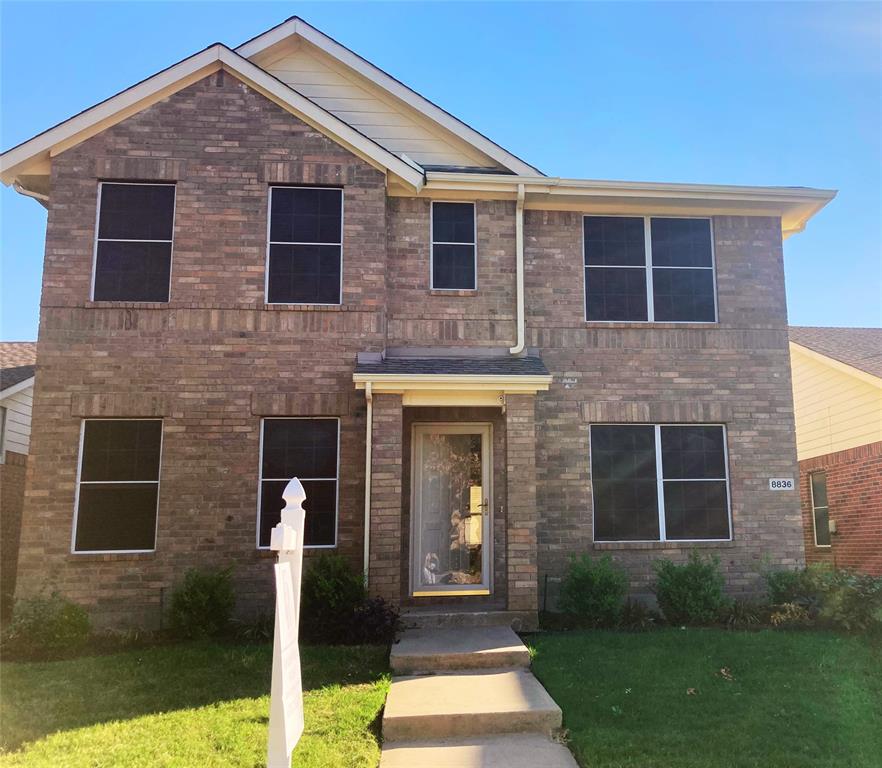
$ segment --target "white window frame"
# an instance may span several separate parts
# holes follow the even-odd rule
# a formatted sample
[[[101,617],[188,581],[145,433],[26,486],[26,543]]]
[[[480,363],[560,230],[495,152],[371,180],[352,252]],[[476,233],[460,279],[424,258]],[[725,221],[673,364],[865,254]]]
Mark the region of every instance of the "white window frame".
[[[162,460],[164,444],[164,424],[162,418],[121,418],[81,418],[79,442],[74,511],[70,552],[74,555],[117,554],[144,554],[156,552],[156,547],[158,539],[159,503],[161,490]],[[76,537],[78,524],[80,493],[81,485],[100,484],[118,484],[123,485],[142,484],[155,483],[157,487],[157,498],[155,516],[154,545],[152,549],[76,550]],[[157,421],[161,423],[159,454],[159,463],[157,471],[157,481],[81,481],[85,428],[85,424],[90,421]]]
[[[731,494],[727,428],[725,424],[717,423],[676,423],[610,422],[589,425],[589,469],[591,476],[592,508],[592,540],[598,544],[626,544],[649,543],[690,544],[729,542],[734,541],[731,507]],[[641,426],[654,427],[657,494],[657,503],[659,519],[659,539],[622,540],[597,540],[596,535],[596,524],[593,464],[591,455],[591,430],[593,426]],[[719,482],[725,480],[726,488],[727,517],[729,533],[728,538],[708,539],[669,539],[666,535],[666,528],[664,498],[664,482]],[[661,444],[661,430],[662,428],[719,427],[723,433],[724,461],[724,478],[664,478]]]
[[[334,540],[333,544],[309,545],[304,545],[304,549],[334,549],[338,547],[339,513],[341,426],[341,420],[339,416],[268,416],[260,418],[257,507],[255,541],[257,550],[268,551],[270,547],[260,545],[262,493],[262,485],[264,481],[289,481],[293,478],[263,478],[264,423],[268,420],[335,420],[337,424],[337,433],[336,476],[315,478],[309,477],[297,477],[302,481],[335,481],[335,501]]]
[[[166,304],[171,301],[171,293],[174,255],[174,243],[177,195],[177,183],[173,181],[138,182],[103,180],[99,182],[96,209],[90,294],[90,300],[95,302],[95,285],[97,274],[97,253],[99,241],[108,242],[163,243],[170,243],[168,298],[164,301],[145,301],[122,299],[106,299],[96,300],[103,304],[116,301],[125,302]],[[172,238],[168,240],[153,240],[106,238],[99,238],[99,230],[103,188],[105,184],[116,185],[141,186],[170,186],[174,189],[172,219]]]
[[[317,185],[302,185],[272,184],[268,186],[267,205],[265,272],[264,299],[265,305],[280,306],[343,306],[344,250],[345,202],[344,187]],[[293,245],[338,246],[340,250],[340,264],[339,301],[334,303],[306,302],[269,302],[269,295],[270,251],[272,245]],[[339,243],[322,243],[275,241],[270,240],[272,208],[272,198],[273,190],[279,188],[288,189],[333,190],[340,193],[340,228]]]
[[[593,325],[604,324],[632,324],[668,323],[680,325],[696,324],[698,325],[717,324],[719,321],[716,268],[714,222],[712,217],[700,216],[676,216],[664,214],[641,215],[635,214],[583,214],[581,233],[581,255],[583,286],[583,320]],[[654,301],[653,268],[666,269],[696,269],[711,270],[712,274],[714,309],[714,320],[668,320],[656,321],[654,315]],[[646,277],[647,320],[592,320],[588,318],[587,299],[587,269],[641,269],[645,271]],[[599,218],[642,218],[644,225],[644,247],[645,263],[641,265],[586,265],[584,219]],[[711,265],[707,267],[693,267],[652,265],[651,222],[653,218],[701,220],[709,221],[711,250]]]
[[[465,291],[470,292],[476,292],[478,288],[478,235],[477,206],[475,201],[465,200],[432,200],[430,205],[429,228],[430,253],[429,274],[430,290],[451,292],[452,293]],[[439,288],[434,286],[434,247],[437,245],[472,245],[473,251],[474,288]],[[434,241],[434,208],[436,204],[472,204],[474,225],[473,227],[474,239],[473,243],[458,242]]]
[[[827,501],[827,507],[821,506],[816,507],[814,497],[814,484],[812,480],[813,475],[823,473],[825,477],[825,488],[827,484],[827,473],[825,469],[820,469],[813,472],[809,473],[808,478],[813,527],[814,543],[817,548],[823,548],[828,549],[832,548],[832,531],[829,530],[829,489],[827,489],[828,496]],[[828,535],[831,539],[830,544],[822,544],[818,543],[817,534],[817,521],[815,511],[817,509],[827,509],[828,531]]]

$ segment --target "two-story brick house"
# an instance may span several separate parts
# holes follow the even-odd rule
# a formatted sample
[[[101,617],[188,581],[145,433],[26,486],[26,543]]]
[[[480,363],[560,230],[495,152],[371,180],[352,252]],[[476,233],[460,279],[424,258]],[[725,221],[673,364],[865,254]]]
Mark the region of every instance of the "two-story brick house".
[[[410,609],[510,611],[510,618],[534,621],[545,575],[560,575],[570,554],[608,551],[629,570],[634,593],[648,593],[656,557],[682,558],[693,546],[719,554],[733,593],[753,590],[762,559],[787,566],[804,562],[798,493],[770,491],[769,477],[797,476],[781,239],[798,231],[834,194],[823,190],[587,181],[548,177],[296,17],[233,50],[218,43],[1,155],[2,180],[48,207],[31,458],[20,554],[19,595],[50,585],[89,607],[99,623],[156,625],[164,593],[189,566],[234,564],[243,610],[269,606],[273,597],[267,535],[278,518],[284,481],[297,474],[307,490],[307,555],[333,548],[365,571],[370,590]]]

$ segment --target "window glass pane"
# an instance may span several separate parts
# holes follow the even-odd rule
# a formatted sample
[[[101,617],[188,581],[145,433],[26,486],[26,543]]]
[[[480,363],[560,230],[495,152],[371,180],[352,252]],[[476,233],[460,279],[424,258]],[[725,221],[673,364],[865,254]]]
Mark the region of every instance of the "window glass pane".
[[[829,524],[829,509],[826,507],[815,507],[813,511],[815,526],[815,540],[817,546],[829,546],[831,543]]]
[[[84,427],[81,473],[80,481],[155,481],[159,479],[160,453],[162,426],[161,420],[86,420]]]
[[[432,260],[433,276],[432,287],[436,289],[454,289],[471,290],[475,288],[475,248],[471,245],[444,245],[435,244],[433,247]]]
[[[432,241],[439,243],[475,243],[475,209],[473,203],[432,203]]]
[[[335,545],[336,511],[336,481],[303,481],[306,497],[304,508],[306,512],[305,521],[304,542],[306,546]],[[263,481],[261,491],[260,527],[259,544],[263,547],[269,546],[272,528],[279,523],[284,502],[281,497],[288,480],[280,481]]]
[[[275,187],[271,188],[271,207],[270,242],[298,243],[331,243],[338,244],[342,242],[341,224],[342,220],[342,190],[323,188]]]
[[[168,301],[171,258],[171,243],[99,241],[97,247],[94,292],[94,300],[99,301]]]
[[[646,261],[645,254],[644,221],[642,217],[610,217],[586,216],[583,220],[585,264],[593,266],[645,266]]]
[[[677,269],[653,268],[654,317],[656,321],[686,322],[715,322],[713,269]]]
[[[338,421],[334,419],[265,419],[263,423],[263,455],[262,478],[289,480],[293,477],[303,478],[333,478],[337,476],[337,451]]]
[[[657,540],[659,536],[657,486],[656,480],[654,427],[645,425],[625,426],[593,425],[591,429],[591,467],[594,496],[594,515],[595,539],[599,541],[624,540]]]
[[[271,245],[269,258],[268,299],[269,303],[304,303],[339,304],[341,300],[340,292],[341,264],[341,246],[323,245]]]
[[[654,266],[703,267],[712,267],[711,231],[710,221],[706,219],[652,218],[650,222],[652,251],[652,262]]]
[[[586,298],[586,316],[588,320],[627,321],[643,321],[648,320],[646,294],[646,273],[645,269],[585,268]]]
[[[155,538],[158,483],[134,483],[130,484],[81,484],[79,490],[75,551],[150,550],[155,548]]]
[[[828,507],[826,472],[815,472],[810,475],[812,490],[812,502],[815,507]]]
[[[662,453],[663,475],[664,479],[718,479],[725,478],[725,462],[724,431],[721,426],[660,426]]]
[[[674,540],[711,539],[729,539],[728,503],[725,481],[701,481],[697,482],[665,481],[664,490],[666,538]]]
[[[154,184],[117,184],[104,182],[101,186],[98,238],[137,240],[172,240],[173,228],[175,186],[171,184],[160,185]]]

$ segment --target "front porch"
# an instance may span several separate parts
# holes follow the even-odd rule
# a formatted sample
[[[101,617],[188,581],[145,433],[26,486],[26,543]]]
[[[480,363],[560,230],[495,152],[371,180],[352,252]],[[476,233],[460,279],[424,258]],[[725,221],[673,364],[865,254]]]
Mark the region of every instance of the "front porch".
[[[535,623],[538,610],[535,394],[548,388],[551,379],[539,357],[498,357],[395,357],[360,359],[354,378],[357,388],[366,391],[369,439],[366,449],[365,570],[370,592],[401,606],[413,624],[494,621],[530,626]]]

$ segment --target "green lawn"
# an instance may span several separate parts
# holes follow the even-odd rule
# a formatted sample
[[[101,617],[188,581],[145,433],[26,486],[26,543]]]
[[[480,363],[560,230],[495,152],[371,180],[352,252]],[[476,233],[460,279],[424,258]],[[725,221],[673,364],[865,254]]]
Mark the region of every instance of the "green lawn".
[[[188,644],[46,663],[4,663],[0,669],[0,766],[120,768],[139,766],[187,768],[254,767],[265,764],[271,647]],[[337,648],[302,647],[306,729],[291,765],[301,767],[344,768],[378,765],[378,719],[389,685],[386,647]]]
[[[814,632],[690,630],[673,629],[644,633],[594,631],[536,635],[529,639],[534,655],[534,671],[562,708],[571,748],[584,768],[748,768],[879,768],[882,764],[882,651],[865,639]]]

